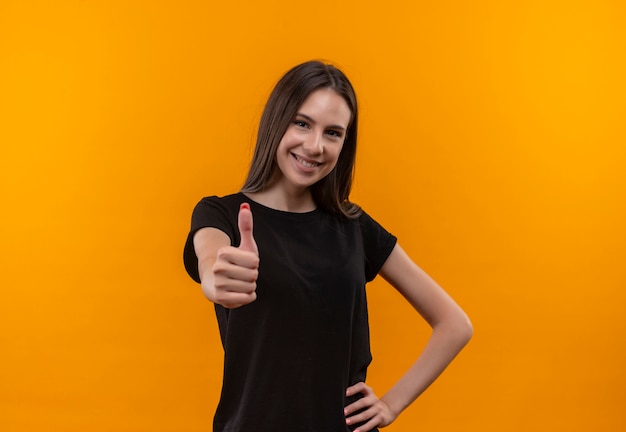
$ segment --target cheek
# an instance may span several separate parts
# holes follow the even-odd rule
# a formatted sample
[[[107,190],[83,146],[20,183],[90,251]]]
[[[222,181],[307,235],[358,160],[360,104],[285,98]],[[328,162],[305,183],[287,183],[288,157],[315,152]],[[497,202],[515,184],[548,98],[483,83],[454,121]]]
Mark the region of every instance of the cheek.
[[[334,153],[334,157],[337,161],[342,154],[343,148],[343,142],[342,144],[332,149]]]
[[[333,149],[332,163],[330,164],[329,165],[329,171],[330,171],[336,167],[339,161],[341,153],[341,149]]]
[[[288,133],[286,133],[281,140],[278,145],[276,149],[276,151],[275,158],[276,158],[283,153],[285,153],[289,148],[289,142],[290,142],[289,138]]]

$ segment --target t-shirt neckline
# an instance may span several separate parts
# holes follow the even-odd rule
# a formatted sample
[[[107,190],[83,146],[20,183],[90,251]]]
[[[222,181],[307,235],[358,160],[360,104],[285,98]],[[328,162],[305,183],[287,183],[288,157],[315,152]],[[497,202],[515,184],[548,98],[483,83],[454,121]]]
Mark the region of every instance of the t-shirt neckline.
[[[238,194],[243,201],[250,203],[252,210],[253,216],[255,211],[256,210],[260,210],[266,213],[271,214],[278,216],[286,216],[294,218],[301,218],[303,219],[316,216],[317,214],[321,212],[319,206],[312,210],[304,212],[293,212],[282,210],[272,208],[258,202],[249,197],[242,192],[238,192]]]

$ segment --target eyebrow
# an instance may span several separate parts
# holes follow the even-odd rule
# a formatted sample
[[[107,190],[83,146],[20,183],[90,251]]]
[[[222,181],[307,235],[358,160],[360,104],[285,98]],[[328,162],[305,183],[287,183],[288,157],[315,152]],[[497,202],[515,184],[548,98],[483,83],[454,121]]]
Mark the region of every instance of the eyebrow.
[[[314,124],[316,124],[316,121],[308,115],[301,113],[297,112],[296,116],[305,118],[305,119]],[[331,129],[336,129],[344,131],[346,130],[346,128],[340,125],[331,125],[327,127]]]

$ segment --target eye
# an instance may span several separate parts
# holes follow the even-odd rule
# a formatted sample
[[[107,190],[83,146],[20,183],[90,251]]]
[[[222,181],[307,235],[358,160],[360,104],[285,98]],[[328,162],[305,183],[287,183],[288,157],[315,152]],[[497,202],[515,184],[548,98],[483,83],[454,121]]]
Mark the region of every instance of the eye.
[[[342,137],[342,133],[338,132],[340,131],[332,130],[328,130],[326,133],[332,137],[335,138],[340,138]]]
[[[303,128],[308,128],[308,124],[305,121],[301,120],[296,120],[292,123],[296,126]]]

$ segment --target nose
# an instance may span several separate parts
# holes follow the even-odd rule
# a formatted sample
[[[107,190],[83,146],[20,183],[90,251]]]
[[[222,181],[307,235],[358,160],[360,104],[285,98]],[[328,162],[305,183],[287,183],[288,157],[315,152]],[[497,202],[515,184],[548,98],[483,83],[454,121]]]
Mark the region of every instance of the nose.
[[[307,136],[303,143],[303,148],[311,155],[321,155],[324,149],[323,146],[323,140],[322,133],[314,131],[311,131]]]

